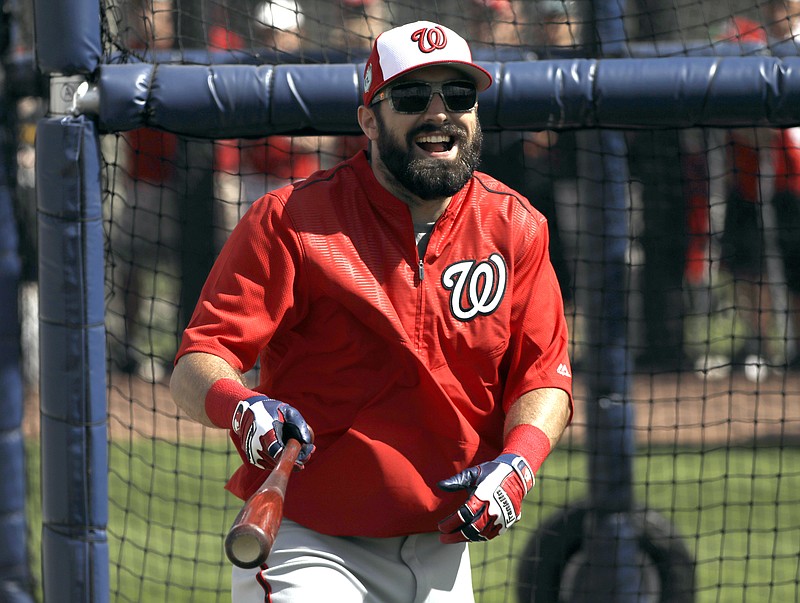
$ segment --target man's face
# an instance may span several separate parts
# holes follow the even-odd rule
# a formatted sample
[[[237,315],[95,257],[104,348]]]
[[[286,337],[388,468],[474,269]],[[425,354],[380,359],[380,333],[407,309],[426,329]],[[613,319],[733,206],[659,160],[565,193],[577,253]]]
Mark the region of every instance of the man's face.
[[[440,95],[435,92],[426,111],[416,114],[397,113],[391,106],[391,101],[385,100],[373,107],[378,128],[377,153],[380,161],[399,184],[417,197],[424,200],[444,199],[455,194],[467,183],[479,163],[482,135],[477,116],[477,106],[467,112],[449,111]],[[407,81],[423,81],[435,84],[443,82],[466,79],[458,71],[444,67],[433,67],[410,74],[392,85]]]

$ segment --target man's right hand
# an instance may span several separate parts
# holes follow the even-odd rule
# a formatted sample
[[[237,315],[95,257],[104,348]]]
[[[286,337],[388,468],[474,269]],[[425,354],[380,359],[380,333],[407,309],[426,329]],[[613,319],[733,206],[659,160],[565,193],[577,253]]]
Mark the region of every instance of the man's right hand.
[[[296,464],[297,468],[301,469],[311,456],[315,448],[313,431],[297,409],[288,404],[262,395],[258,395],[240,401],[235,410],[232,419],[232,430],[238,436],[241,447],[250,463],[264,469],[271,469],[276,465],[277,459],[283,450],[286,441],[290,438],[297,439],[302,445]]]

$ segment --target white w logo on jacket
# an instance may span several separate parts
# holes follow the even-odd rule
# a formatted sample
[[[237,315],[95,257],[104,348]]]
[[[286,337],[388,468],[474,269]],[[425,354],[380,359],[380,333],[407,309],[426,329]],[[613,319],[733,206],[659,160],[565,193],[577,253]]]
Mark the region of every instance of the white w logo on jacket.
[[[507,281],[507,268],[502,256],[494,252],[486,261],[465,260],[449,266],[442,275],[442,285],[451,292],[450,299],[450,308],[453,315],[460,321],[468,321],[479,315],[488,315],[497,309],[504,295]]]

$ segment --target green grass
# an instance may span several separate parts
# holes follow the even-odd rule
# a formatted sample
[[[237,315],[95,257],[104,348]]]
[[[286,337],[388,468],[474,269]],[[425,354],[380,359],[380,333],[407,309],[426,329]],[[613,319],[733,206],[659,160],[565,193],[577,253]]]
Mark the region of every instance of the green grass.
[[[785,602],[799,600],[798,543],[800,539],[800,448],[765,448],[679,450],[654,450],[638,455],[635,467],[635,493],[637,502],[659,511],[675,523],[696,563],[697,603]],[[222,539],[238,508],[238,501],[221,488],[236,461],[223,443],[208,444],[201,450],[195,445],[137,441],[134,445],[116,444],[111,447],[110,497],[108,537],[111,562],[111,601],[174,602],[228,601],[229,571],[222,548]],[[518,568],[514,562],[540,521],[551,516],[569,502],[585,499],[588,487],[586,456],[582,452],[559,449],[548,459],[526,504],[523,521],[508,533],[487,544],[472,546],[475,589],[479,603],[513,602]],[[33,450],[29,464],[32,487],[30,507],[34,567],[38,567],[38,461]]]

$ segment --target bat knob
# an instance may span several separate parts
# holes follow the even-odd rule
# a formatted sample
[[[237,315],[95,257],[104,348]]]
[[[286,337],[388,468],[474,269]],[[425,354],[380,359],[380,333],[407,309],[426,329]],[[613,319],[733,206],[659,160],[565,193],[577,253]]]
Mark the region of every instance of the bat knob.
[[[244,524],[233,527],[225,539],[225,551],[230,561],[239,568],[249,569],[261,566],[265,561],[271,548],[267,534],[260,527],[250,524]]]

